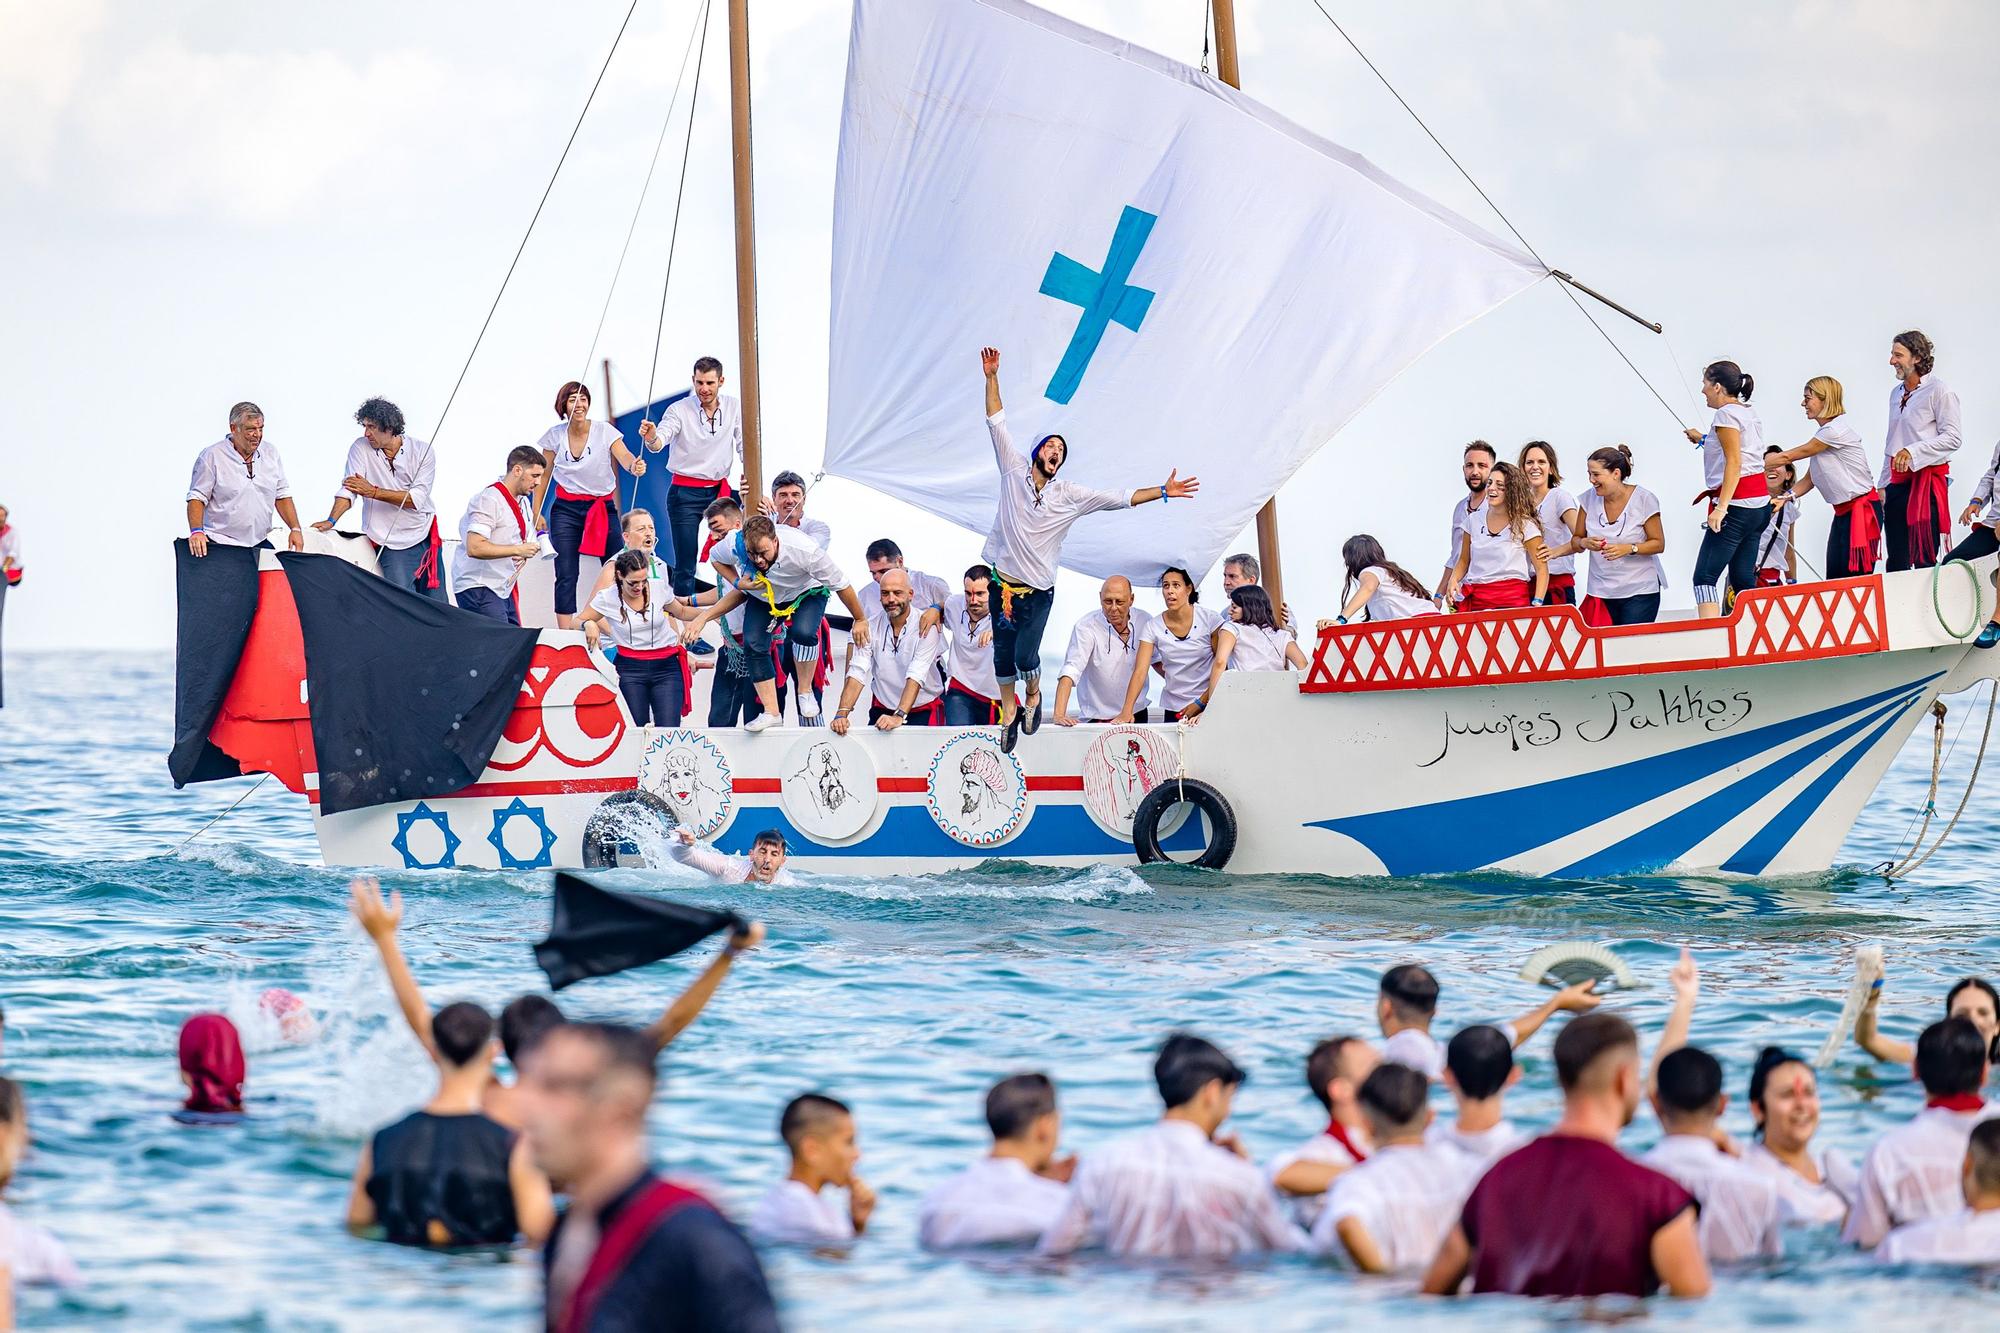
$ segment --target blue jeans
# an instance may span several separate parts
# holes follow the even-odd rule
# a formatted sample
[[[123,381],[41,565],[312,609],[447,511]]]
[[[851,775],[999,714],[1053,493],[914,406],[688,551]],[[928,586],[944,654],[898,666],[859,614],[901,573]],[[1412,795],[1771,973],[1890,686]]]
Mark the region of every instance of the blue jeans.
[[[742,650],[727,645],[714,656],[708,717],[710,728],[735,727],[742,723],[745,711],[755,697],[748,671],[739,671],[731,665],[732,656],[741,659],[746,655]]]
[[[417,572],[430,550],[427,539],[400,550],[384,546],[377,550],[380,571],[384,580],[395,586],[439,602],[448,602],[441,570],[436,587],[420,587],[417,583]]]
[[[960,691],[948,688],[941,697],[945,726],[977,726],[997,724],[996,705],[982,701]]]
[[[1600,599],[1613,625],[1618,626],[1649,624],[1657,622],[1662,594],[1656,592],[1620,598],[1604,598]]]
[[[685,599],[695,593],[695,577],[706,508],[721,494],[721,482],[708,487],[673,485],[668,486],[666,519],[671,548],[670,579],[675,596]]]
[[[470,586],[457,593],[454,599],[460,608],[516,627],[520,624],[513,600],[482,586]]]
[[[557,498],[550,503],[549,534],[555,557],[554,607],[558,615],[574,615],[577,611],[576,589],[580,559],[581,542],[590,511],[595,504],[609,504],[608,531],[614,544],[620,527],[615,498],[590,501],[570,501]]]
[[[773,622],[770,605],[757,598],[750,598],[745,605],[744,637],[750,681],[755,682],[775,679],[776,671],[771,652]],[[816,661],[820,648],[820,629],[828,594],[822,591],[808,595],[799,601],[786,629],[786,638],[793,660],[800,663]]]
[[[621,655],[616,664],[618,685],[636,724],[660,727],[677,727],[682,720],[683,698],[682,658],[677,655],[659,659],[640,660]]]
[[[995,609],[993,648],[996,677],[1004,697],[1017,678],[1039,678],[1041,643],[1053,605],[1053,589],[1033,589],[1027,592],[1003,596]]]
[[[1723,602],[1720,585],[1723,573],[1727,570],[1729,586],[1738,595],[1755,587],[1760,542],[1769,513],[1767,506],[1729,508],[1719,531],[1704,529],[1695,564],[1693,580],[1697,603],[1719,605]]]

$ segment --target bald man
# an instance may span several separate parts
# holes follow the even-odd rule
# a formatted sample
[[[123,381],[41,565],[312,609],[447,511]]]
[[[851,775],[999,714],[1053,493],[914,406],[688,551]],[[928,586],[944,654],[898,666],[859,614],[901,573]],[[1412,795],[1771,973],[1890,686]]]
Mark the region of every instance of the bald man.
[[[851,717],[864,686],[873,691],[867,720],[879,730],[890,731],[908,723],[931,726],[943,725],[941,698],[946,685],[944,632],[936,623],[925,629],[913,611],[914,592],[910,573],[898,566],[883,571],[878,580],[879,601],[867,608],[868,634],[866,642],[850,643],[842,695],[831,726],[836,734],[847,735]]]
[[[1081,618],[1072,630],[1055,696],[1054,721],[1061,726],[1110,721],[1122,713],[1141,633],[1152,618],[1147,612],[1135,608],[1132,584],[1124,576],[1112,576],[1101,585],[1099,597],[1100,609]],[[1148,721],[1150,686],[1148,681],[1135,702],[1134,721],[1142,723]],[[1076,708],[1070,709],[1074,693]]]

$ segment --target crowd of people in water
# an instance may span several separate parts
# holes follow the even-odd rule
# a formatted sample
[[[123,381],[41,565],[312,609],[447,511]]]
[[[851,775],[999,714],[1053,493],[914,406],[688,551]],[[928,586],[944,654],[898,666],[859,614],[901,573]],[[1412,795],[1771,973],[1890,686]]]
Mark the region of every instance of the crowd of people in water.
[[[1775,1045],[1761,1050],[1743,1083],[1753,1132],[1745,1142],[1724,1130],[1726,1069],[1691,1039],[1701,976],[1686,950],[1671,972],[1672,1008],[1648,1055],[1634,1026],[1601,1003],[1594,978],[1566,986],[1511,1021],[1438,1032],[1441,984],[1422,964],[1402,963],[1381,975],[1372,1035],[1333,1034],[1302,1053],[1302,1076],[1328,1121],[1288,1150],[1259,1163],[1226,1127],[1245,1074],[1216,1044],[1185,1031],[1166,1037],[1153,1064],[1160,1118],[1123,1136],[1067,1152],[1056,1083],[1039,1071],[1001,1077],[984,1098],[991,1149],[927,1191],[910,1220],[924,1248],[1061,1256],[1088,1249],[1127,1260],[1224,1261],[1265,1253],[1305,1253],[1357,1274],[1390,1275],[1438,1297],[1496,1293],[1548,1297],[1703,1297],[1717,1269],[1747,1272],[1784,1254],[1787,1231],[1823,1227],[1884,1265],[2000,1265],[2000,1109],[1984,1093],[2000,1041],[2000,995],[1982,978],[1960,980],[1912,1047],[1878,1031],[1879,977],[1853,1030],[1869,1055],[1909,1066],[1927,1098],[1921,1113],[1879,1136],[1857,1164],[1815,1142],[1822,1095],[1813,1061]],[[400,1013],[437,1069],[434,1096],[363,1143],[343,1219],[356,1236],[434,1250],[526,1246],[541,1251],[549,1329],[773,1329],[779,1322],[758,1247],[845,1251],[866,1243],[879,1203],[858,1169],[863,1154],[854,1110],[825,1090],[802,1091],[779,1110],[776,1128],[791,1161],[738,1226],[711,1200],[655,1171],[645,1131],[661,1053],[697,1018],[741,955],[763,941],[763,926],[748,922],[650,1026],[575,1021],[544,994],[520,995],[497,1015],[464,1000],[431,1009],[397,942],[403,904],[367,878],[353,884],[351,912],[374,945]],[[186,1100],[173,1120],[208,1133],[243,1123],[249,1072],[237,1028],[221,1013],[187,1019],[177,1047]],[[54,1235],[0,1205],[0,1312],[7,1285],[87,1282]],[[1561,1013],[1552,1056],[1563,1109],[1553,1125],[1523,1126],[1507,1113],[1520,1049]],[[0,1188],[28,1148],[30,1116],[21,1084],[0,1077]],[[313,1041],[319,1028],[296,996],[273,990],[263,1005],[292,1041]],[[1649,1104],[1662,1137],[1636,1158],[1619,1149],[1620,1135]]]
[[[694,672],[713,669],[707,725],[760,731],[782,722],[788,694],[800,726],[1000,725],[1009,746],[1043,722],[1042,653],[1061,549],[1071,525],[1090,514],[1197,497],[1200,482],[1170,469],[1158,485],[1099,491],[1060,477],[1070,446],[1061,434],[1042,435],[1024,455],[1010,435],[998,383],[999,351],[981,350],[988,428],[1000,481],[995,519],[980,560],[955,580],[905,565],[902,547],[886,536],[867,545],[868,583],[857,588],[830,554],[829,524],[806,513],[806,482],[783,471],[754,502],[730,484],[742,454],[742,412],[713,356],[694,362],[691,392],[642,425],[636,449],[610,423],[590,419],[591,390],[570,380],[554,396],[556,426],[507,454],[502,476],[473,495],[462,512],[455,577],[445,567],[431,445],[411,435],[396,404],[376,397],[361,405],[340,491],[315,529],[331,530],[354,503],[385,580],[487,617],[519,625],[517,582],[526,563],[553,548],[557,623],[615,651],[619,687],[639,724],[678,726],[692,706]],[[1913,329],[1891,340],[1893,385],[1880,460],[1873,460],[1836,379],[1819,375],[1805,383],[1800,404],[1812,434],[1790,449],[1767,443],[1750,374],[1730,360],[1705,366],[1701,385],[1713,422],[1686,435],[1701,450],[1706,486],[1693,583],[1698,615],[1719,616],[1737,591],[1799,581],[1800,569],[1829,580],[1923,567],[2000,550],[1999,449],[1959,518],[1971,532],[1950,551],[1949,468],[1961,442],[1959,399],[1936,373],[1932,340]],[[1318,626],[1571,603],[1591,625],[1643,625],[1659,618],[1669,526],[1660,498],[1634,481],[1635,452],[1623,443],[1591,451],[1581,492],[1570,489],[1553,443],[1530,440],[1510,461],[1483,439],[1463,448],[1464,499],[1453,502],[1444,564],[1429,584],[1366,533],[1346,540],[1341,613]],[[1304,670],[1293,617],[1264,591],[1256,558],[1240,553],[1224,561],[1225,609],[1202,607],[1195,573],[1175,566],[1159,575],[1160,614],[1137,609],[1129,577],[1104,581],[1099,606],[1073,626],[1054,686],[1056,723],[1199,719],[1224,672]],[[229,433],[198,456],[186,499],[190,551],[266,543],[275,513],[293,550],[304,547],[302,523],[260,409],[246,401],[231,409]],[[619,471],[642,476],[660,451],[671,476],[665,515],[618,507]],[[1834,510],[1821,568],[1792,543],[1800,500],[1816,491]],[[845,613],[847,657],[835,665],[827,612],[836,601]],[[604,562],[593,588],[578,588],[583,555]],[[2000,645],[1999,619],[1979,633],[1979,647]],[[824,702],[832,674],[841,676],[830,720]]]

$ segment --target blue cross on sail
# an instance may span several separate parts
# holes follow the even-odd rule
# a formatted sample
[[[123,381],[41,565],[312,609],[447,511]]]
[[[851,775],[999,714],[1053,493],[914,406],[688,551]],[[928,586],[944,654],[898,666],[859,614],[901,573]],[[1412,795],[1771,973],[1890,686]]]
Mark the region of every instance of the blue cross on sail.
[[[1158,485],[1172,465],[1203,480],[1199,499],[1081,523],[1068,536],[1062,564],[1092,575],[1153,576],[1169,564],[1208,569],[1268,498],[1388,382],[1440,340],[1547,275],[1533,257],[1384,174],[1379,169],[1196,70],[1015,0],[856,0],[836,183],[826,469],[982,533],[990,526],[1000,482],[980,416],[979,346],[1000,347],[1008,416],[1017,440],[1060,431],[1071,445],[1064,477],[1105,490]]]

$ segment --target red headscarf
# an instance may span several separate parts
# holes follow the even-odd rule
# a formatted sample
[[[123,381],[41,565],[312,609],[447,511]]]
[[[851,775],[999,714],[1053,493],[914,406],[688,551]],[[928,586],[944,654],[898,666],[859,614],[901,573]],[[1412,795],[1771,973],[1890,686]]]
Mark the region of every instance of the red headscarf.
[[[223,1113],[242,1112],[242,1086],[247,1072],[239,1034],[229,1019],[218,1013],[202,1013],[188,1019],[181,1029],[178,1048],[181,1071],[186,1075],[191,1089],[184,1108],[193,1112]]]

